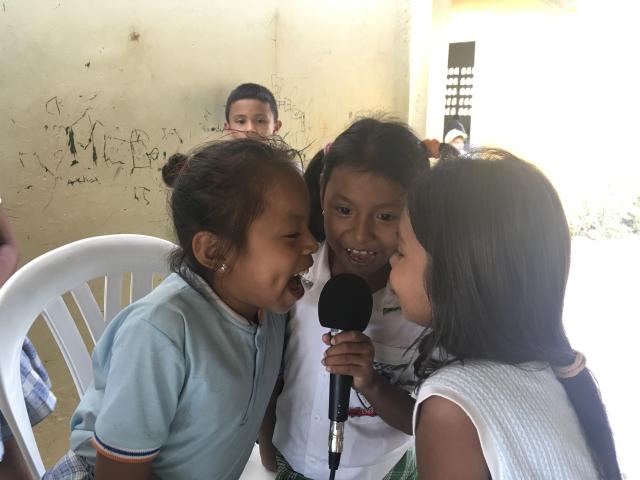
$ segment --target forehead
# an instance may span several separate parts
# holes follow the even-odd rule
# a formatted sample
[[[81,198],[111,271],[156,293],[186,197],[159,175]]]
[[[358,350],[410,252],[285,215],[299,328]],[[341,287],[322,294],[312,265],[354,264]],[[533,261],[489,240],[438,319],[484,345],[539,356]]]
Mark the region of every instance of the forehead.
[[[379,173],[361,170],[348,166],[339,166],[332,171],[325,189],[325,196],[329,197],[336,196],[344,197],[354,202],[366,204],[403,204],[406,192],[404,188],[397,183]]]
[[[301,219],[305,221],[309,213],[309,199],[307,190],[303,180],[297,173],[289,171],[275,173],[276,178],[270,183],[265,192],[265,209],[264,214],[271,217],[277,217],[281,219]]]
[[[261,115],[272,117],[274,116],[268,103],[255,99],[241,99],[232,103],[229,112],[229,116],[242,115],[248,116]]]
[[[417,239],[411,223],[408,211],[405,209],[400,219],[399,226],[399,238],[402,245],[410,250],[415,249],[420,249],[421,247]]]

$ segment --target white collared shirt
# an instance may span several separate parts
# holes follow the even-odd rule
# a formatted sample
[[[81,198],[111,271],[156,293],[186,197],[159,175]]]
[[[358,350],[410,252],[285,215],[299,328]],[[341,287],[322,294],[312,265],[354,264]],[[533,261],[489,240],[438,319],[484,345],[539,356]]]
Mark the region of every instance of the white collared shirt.
[[[274,434],[274,443],[294,470],[312,479],[328,479],[328,442],[329,422],[328,418],[329,376],[321,362],[326,346],[322,341],[322,336],[328,330],[320,325],[318,317],[318,299],[323,287],[330,277],[328,254],[329,248],[325,242],[314,256],[314,265],[304,277],[305,296],[294,306],[287,329],[289,338],[285,356],[284,387],[277,404],[277,422]],[[392,469],[412,444],[412,437],[388,425],[370,409],[364,409],[369,404],[361,394],[363,404],[352,389],[350,403],[350,417],[345,425],[344,448],[335,480],[380,480]],[[412,392],[417,384],[412,368],[416,349],[408,350],[424,329],[403,318],[397,298],[388,285],[373,294],[373,310],[369,324],[364,333],[370,337],[375,347],[374,367],[378,373],[389,379],[391,383]]]

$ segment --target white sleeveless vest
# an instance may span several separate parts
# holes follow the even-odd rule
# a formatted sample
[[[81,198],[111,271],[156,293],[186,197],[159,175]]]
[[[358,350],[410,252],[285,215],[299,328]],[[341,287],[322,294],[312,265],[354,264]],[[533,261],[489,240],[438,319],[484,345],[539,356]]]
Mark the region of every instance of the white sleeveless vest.
[[[421,385],[417,398],[414,420],[415,426],[419,404],[431,396],[436,395],[452,401],[465,411],[477,429],[484,457],[493,480],[551,479],[556,480],[586,480],[598,478],[590,453],[574,410],[564,389],[549,367],[541,363],[531,363],[514,366],[486,361],[467,361],[464,365],[454,364],[441,368]]]

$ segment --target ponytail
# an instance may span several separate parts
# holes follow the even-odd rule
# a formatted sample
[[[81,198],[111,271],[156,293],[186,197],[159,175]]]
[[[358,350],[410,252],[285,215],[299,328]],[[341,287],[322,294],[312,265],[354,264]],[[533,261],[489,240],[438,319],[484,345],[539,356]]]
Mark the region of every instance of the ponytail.
[[[576,373],[565,375],[559,374],[559,369],[553,368],[559,381],[563,386],[577,416],[600,478],[606,480],[618,480],[622,479],[617,457],[612,433],[605,408],[596,381],[589,369],[584,368],[584,357],[578,352],[574,365],[582,362],[583,367]]]
[[[173,187],[177,179],[184,169],[186,164],[188,160],[188,156],[184,154],[180,153],[176,153],[171,156],[161,170],[164,183],[170,188],[174,188]]]

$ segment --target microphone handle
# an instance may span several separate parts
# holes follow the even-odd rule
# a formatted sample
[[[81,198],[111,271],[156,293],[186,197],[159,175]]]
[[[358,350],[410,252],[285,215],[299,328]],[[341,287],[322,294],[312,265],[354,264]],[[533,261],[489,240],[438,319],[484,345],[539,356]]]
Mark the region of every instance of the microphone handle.
[[[331,374],[330,379],[329,406],[330,431],[329,434],[329,465],[331,473],[331,478],[334,478],[335,472],[339,466],[341,454],[343,449],[344,427],[345,423],[348,418],[350,394],[353,379],[352,376]],[[331,332],[332,337],[341,331],[332,329]]]
[[[353,380],[352,376],[331,374],[330,379],[329,406],[329,419],[334,422],[345,422],[348,418],[349,403],[351,388]],[[330,331],[331,339],[343,331],[339,329],[331,329]]]
[[[331,374],[330,379],[329,406],[329,417],[330,421],[345,422],[348,418],[350,393],[353,379],[352,376]]]

